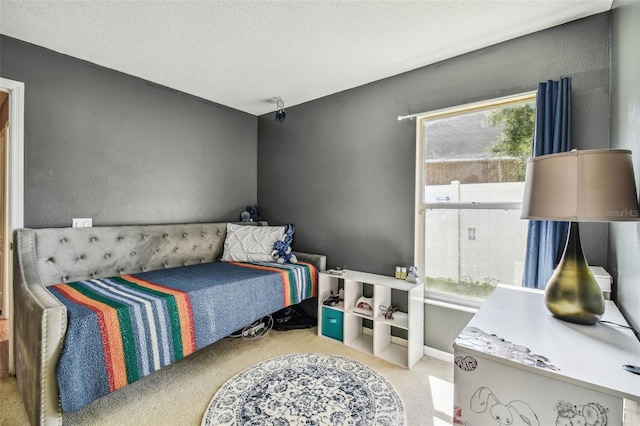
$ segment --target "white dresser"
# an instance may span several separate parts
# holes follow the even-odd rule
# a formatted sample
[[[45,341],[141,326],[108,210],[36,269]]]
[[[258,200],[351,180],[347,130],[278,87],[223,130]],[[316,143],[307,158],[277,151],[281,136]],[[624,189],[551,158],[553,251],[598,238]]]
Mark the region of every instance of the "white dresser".
[[[499,285],[458,337],[454,344],[454,424],[469,426],[502,425],[555,426],[599,426],[638,425],[636,416],[640,399],[640,376],[623,370],[622,364],[640,365],[640,343],[629,329],[609,324],[581,325],[565,322],[552,317],[544,305],[544,294],[540,291]],[[613,302],[606,301],[606,310],[602,319],[621,324],[627,324]]]

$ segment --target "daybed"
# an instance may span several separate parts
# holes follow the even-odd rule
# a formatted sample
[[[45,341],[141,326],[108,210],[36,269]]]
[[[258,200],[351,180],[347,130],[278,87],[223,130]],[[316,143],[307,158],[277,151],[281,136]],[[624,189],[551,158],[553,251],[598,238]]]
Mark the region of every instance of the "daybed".
[[[315,295],[318,271],[325,270],[326,257],[296,252],[298,264],[308,272],[287,270],[286,264],[274,272],[271,265],[242,264],[217,261],[223,253],[228,223],[219,223],[79,228],[19,229],[14,234],[14,338],[16,378],[31,424],[60,424],[67,399],[60,397],[58,375],[62,378],[62,393],[77,387],[75,380],[104,375],[109,383],[109,392],[211,343],[283,307]],[[143,301],[121,326],[120,351],[124,353],[120,366],[104,367],[105,360],[113,355],[104,334],[109,318],[122,315],[122,306],[130,303],[116,301],[103,312],[93,312],[92,302],[82,299],[90,293],[99,301],[104,287],[113,286],[116,293],[123,294],[131,290],[124,285],[142,288],[148,292],[134,297]],[[142,361],[126,351],[132,339],[147,345],[137,352],[156,352]],[[159,343],[149,328],[169,330],[173,345],[168,349]],[[92,392],[105,386],[98,382],[83,383],[80,392]],[[305,275],[313,288],[301,288],[298,278]],[[141,327],[138,323],[145,315],[156,325]],[[147,293],[159,293],[170,293],[159,300],[147,298]],[[63,296],[79,300],[80,306],[71,305]],[[174,289],[176,279],[184,288],[184,293]],[[132,334],[139,325],[144,337]],[[136,373],[132,376],[125,366],[133,365]],[[99,328],[94,334],[88,331],[91,325]],[[162,317],[167,321],[163,327],[157,317]],[[180,310],[190,315],[177,317]],[[97,366],[103,370],[86,371]],[[160,310],[149,313],[152,306]],[[184,324],[193,321],[190,329]]]

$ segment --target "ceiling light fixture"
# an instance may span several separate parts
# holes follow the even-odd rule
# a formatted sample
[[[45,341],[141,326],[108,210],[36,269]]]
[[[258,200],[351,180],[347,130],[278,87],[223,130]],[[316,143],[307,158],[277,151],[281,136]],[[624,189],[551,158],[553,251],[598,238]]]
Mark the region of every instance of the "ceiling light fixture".
[[[284,103],[281,97],[278,97],[276,101],[277,109],[275,113],[275,120],[283,124],[286,120],[286,113],[284,107]]]

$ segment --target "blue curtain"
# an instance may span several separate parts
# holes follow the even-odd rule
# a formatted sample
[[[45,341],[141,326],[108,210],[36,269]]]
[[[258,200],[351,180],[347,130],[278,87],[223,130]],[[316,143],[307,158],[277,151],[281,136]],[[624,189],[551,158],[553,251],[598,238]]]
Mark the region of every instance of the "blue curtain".
[[[543,155],[570,151],[572,147],[571,126],[571,78],[563,78],[559,81],[548,81],[538,85],[536,106],[533,157]],[[544,289],[562,255],[568,231],[568,222],[542,221],[533,220],[529,222],[523,286],[533,288]]]

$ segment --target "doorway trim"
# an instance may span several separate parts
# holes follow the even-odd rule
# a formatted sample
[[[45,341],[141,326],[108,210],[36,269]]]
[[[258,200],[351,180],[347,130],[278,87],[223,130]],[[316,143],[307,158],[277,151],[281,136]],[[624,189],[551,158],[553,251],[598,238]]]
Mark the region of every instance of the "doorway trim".
[[[9,241],[12,241],[13,231],[24,226],[24,103],[25,83],[4,78],[0,78],[0,90],[4,91],[9,93],[9,142],[8,199],[9,204],[7,221]],[[11,375],[15,373],[13,315],[13,299],[12,295],[13,281],[12,259],[7,263],[8,267],[9,285],[9,371]]]

